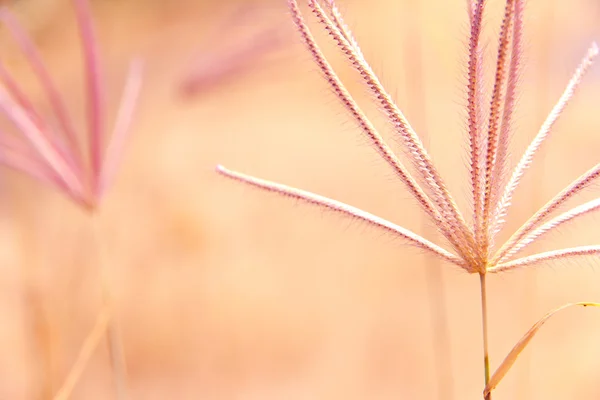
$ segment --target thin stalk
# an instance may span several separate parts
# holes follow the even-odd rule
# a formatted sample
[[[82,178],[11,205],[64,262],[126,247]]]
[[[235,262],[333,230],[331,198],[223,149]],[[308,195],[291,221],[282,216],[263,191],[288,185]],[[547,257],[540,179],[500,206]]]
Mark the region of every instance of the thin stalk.
[[[116,313],[114,311],[114,303],[110,280],[110,276],[105,259],[105,251],[101,244],[98,222],[97,210],[91,213],[91,219],[93,238],[92,238],[96,251],[97,262],[100,269],[101,277],[101,293],[103,306],[108,310],[109,315],[114,316],[108,322],[106,330],[107,345],[109,353],[110,362],[115,388],[115,398],[118,400],[127,400],[130,398],[128,392],[125,354],[117,321]]]
[[[32,275],[36,272],[31,271],[32,266],[25,266],[24,279],[24,293],[27,317],[37,361],[35,373],[36,391],[33,398],[41,400],[50,399],[54,391],[53,380],[54,365],[55,361],[54,354],[54,348],[51,322],[47,311],[44,306],[44,297],[39,286],[36,283],[37,279]]]
[[[99,314],[95,325],[83,343],[77,358],[60,390],[57,393],[52,399],[55,400],[68,400],[76,386],[99,343],[104,335],[111,318],[108,310],[104,307]]]
[[[127,386],[125,353],[124,351],[119,328],[115,320],[111,319],[108,323],[107,332],[107,342],[109,353],[111,366],[113,373],[116,397],[117,400],[125,400],[129,399]],[[112,311],[114,309],[113,304],[113,300],[109,285],[104,278],[102,292],[104,306]]]
[[[22,226],[19,237],[22,242],[22,249],[34,249],[34,251],[23,251],[20,262],[24,320],[26,324],[26,333],[30,350],[34,357],[31,373],[31,380],[36,383],[30,387],[30,398],[37,400],[50,400],[54,391],[54,381],[59,365],[59,355],[57,346],[56,335],[55,315],[52,315],[53,310],[48,298],[49,294],[42,282],[40,263],[40,240],[45,240],[40,237],[37,229],[32,228],[37,217],[33,211],[25,206],[17,195],[3,184],[2,190],[9,196],[12,203],[11,209],[14,214],[23,216]]]
[[[553,32],[554,28],[553,2],[548,0],[546,14],[541,20],[543,26],[540,28],[541,36],[539,64],[545,66],[536,70],[537,79],[536,84],[536,110],[537,120],[543,120],[548,108],[552,106],[549,102],[550,95],[549,87],[552,83],[548,66],[551,65],[551,47],[554,42]],[[546,152],[543,147],[538,154],[539,164],[543,167],[532,172],[534,177],[531,184],[530,197],[531,212],[534,216],[540,204],[544,204],[544,197],[545,170],[544,166],[546,157]],[[535,348],[531,348],[521,356],[521,365],[522,371],[519,375],[520,379],[516,395],[523,400],[530,399],[532,395],[531,385],[532,369],[532,362],[535,352]],[[538,269],[533,269],[527,276],[525,283],[525,300],[522,309],[523,322],[528,321],[530,317],[536,311],[538,288]],[[538,247],[534,242],[533,252],[540,251]]]
[[[425,269],[429,302],[429,308],[433,333],[433,337],[432,344],[435,355],[435,366],[437,385],[437,398],[441,400],[450,400],[454,399],[454,386],[452,372],[452,359],[449,320],[446,304],[447,297],[441,262],[437,260],[427,257]]]
[[[451,343],[450,339],[451,335],[448,318],[446,289],[443,275],[442,264],[438,260],[425,255],[425,269],[429,311],[431,317],[432,337],[432,347],[434,354],[437,396],[437,400],[454,400],[454,387],[452,373]],[[419,31],[422,24],[422,8],[419,2],[413,2],[410,11],[413,18],[409,18],[408,30],[405,42],[406,76],[407,98],[412,99],[407,106],[407,111],[412,111],[412,116],[420,124],[420,134],[423,142],[427,142],[427,115],[426,88],[424,74],[423,45]],[[428,236],[435,232],[426,216],[421,216],[421,230]]]
[[[482,322],[483,344],[484,373],[485,381],[486,388],[490,380],[490,366],[489,362],[488,341],[488,325],[487,318],[488,320],[487,301],[486,278],[486,273],[480,273],[481,300],[482,312]],[[489,393],[485,396],[485,400],[491,400],[491,393]]]

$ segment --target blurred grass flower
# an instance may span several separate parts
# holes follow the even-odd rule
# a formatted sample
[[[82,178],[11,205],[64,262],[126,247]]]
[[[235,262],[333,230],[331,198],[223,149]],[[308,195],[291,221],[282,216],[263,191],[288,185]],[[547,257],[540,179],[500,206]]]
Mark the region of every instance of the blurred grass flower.
[[[14,131],[0,131],[0,163],[34,178],[59,190],[94,217],[104,194],[114,178],[134,114],[142,83],[142,65],[140,61],[132,61],[112,131],[108,135],[106,112],[105,89],[98,46],[95,35],[90,7],[88,0],[73,0],[82,48],[86,86],[86,128],[83,134],[78,133],[63,96],[58,90],[34,44],[17,20],[6,8],[0,9],[0,20],[8,29],[30,65],[46,96],[54,115],[48,118],[38,111],[34,103],[4,65],[0,62],[0,110],[13,125]],[[125,361],[116,324],[111,319],[107,329],[111,365],[115,381],[117,398],[126,399]],[[103,304],[111,313],[111,297],[107,278],[103,276]],[[53,386],[50,378],[45,378],[44,397],[53,392]],[[68,393],[75,383],[73,378],[68,378],[60,393]],[[44,317],[36,314],[32,318],[43,321]],[[75,364],[75,370],[82,369],[81,365]],[[48,359],[45,365],[53,365]],[[45,376],[50,371],[42,371]],[[99,261],[101,268],[106,267]],[[84,345],[83,352],[87,351]]]
[[[88,0],[73,0],[82,47],[86,82],[87,129],[83,136],[76,131],[74,122],[67,109],[64,98],[56,87],[33,42],[10,11],[6,8],[0,9],[0,20],[8,29],[29,63],[46,95],[54,115],[54,119],[42,115],[5,66],[0,63],[0,110],[14,126],[15,131],[0,132],[0,163],[30,176],[61,191],[85,209],[94,210],[97,206],[114,176],[135,109],[142,82],[142,66],[140,61],[134,61],[131,65],[112,133],[108,134],[105,110],[105,90],[99,51],[94,30],[90,7]]]
[[[234,12],[224,18],[205,36],[203,49],[194,58],[191,66],[186,73],[180,86],[181,94],[187,97],[195,96],[223,83],[248,71],[248,69],[256,65],[258,61],[284,47],[289,41],[289,30],[278,22],[270,21],[266,8],[250,1],[236,8]],[[254,28],[248,31],[243,29],[244,25],[249,25]],[[219,44],[214,50],[210,48],[212,44]]]

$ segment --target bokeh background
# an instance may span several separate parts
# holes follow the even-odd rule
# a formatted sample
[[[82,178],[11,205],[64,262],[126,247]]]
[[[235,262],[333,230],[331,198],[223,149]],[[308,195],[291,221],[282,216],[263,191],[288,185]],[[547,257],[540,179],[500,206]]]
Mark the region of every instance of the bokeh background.
[[[146,61],[145,83],[139,110],[118,178],[93,220],[65,197],[17,173],[2,169],[0,184],[0,400],[47,399],[60,387],[100,309],[100,263],[109,270],[128,367],[128,383],[132,399],[478,399],[483,386],[478,278],[431,259],[390,236],[358,222],[231,182],[213,172],[217,164],[320,193],[353,204],[435,239],[434,230],[337,101],[296,36],[283,0],[231,1],[187,0],[92,0],[113,112],[129,59],[135,55]],[[465,125],[466,5],[463,0],[346,0],[339,4],[370,62],[422,136],[463,210],[468,208]],[[525,62],[512,148],[513,164],[536,132],[592,40],[600,38],[600,6],[596,0],[528,0],[526,14]],[[600,313],[593,309],[572,309],[549,321],[502,383],[493,397],[508,399],[597,399],[600,395]],[[600,277],[595,259],[582,259],[489,277],[491,362],[493,370],[522,334],[549,309],[571,301],[600,301]],[[600,146],[600,65],[593,68],[519,190],[501,241],[560,189],[597,162]],[[69,0],[24,0],[8,2],[37,43],[75,115],[83,112],[81,61],[71,5]],[[71,398],[88,400],[115,398],[104,341],[91,359]],[[345,82],[397,150],[401,147],[376,111],[357,77],[312,20],[315,32]],[[535,249],[548,250],[570,245],[598,243],[598,219],[592,216],[549,237]],[[23,59],[3,29],[0,33],[0,54],[41,108],[49,107]],[[489,1],[485,26],[490,73],[503,2]],[[597,196],[593,188],[577,201]]]

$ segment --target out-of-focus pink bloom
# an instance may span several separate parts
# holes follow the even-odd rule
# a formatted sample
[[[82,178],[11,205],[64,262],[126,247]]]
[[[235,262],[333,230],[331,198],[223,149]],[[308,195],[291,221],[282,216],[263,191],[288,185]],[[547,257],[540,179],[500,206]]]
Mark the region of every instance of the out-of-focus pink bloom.
[[[54,119],[41,115],[31,101],[5,67],[0,62],[0,110],[16,128],[16,132],[0,131],[0,163],[10,168],[20,171],[56,188],[70,197],[73,201],[87,209],[93,209],[97,206],[107,187],[113,179],[131,123],[142,82],[142,63],[136,60],[131,65],[111,134],[108,134],[105,110],[104,82],[101,71],[98,48],[88,0],[73,0],[81,39],[86,81],[87,128],[83,136],[77,132],[62,95],[56,87],[34,44],[12,14],[6,9],[0,9],[0,20],[8,29],[25,56],[46,95],[54,115]]]
[[[255,4],[249,3],[240,7],[230,16],[216,26],[207,36],[203,42],[208,43],[218,43],[218,47],[213,50],[204,49],[195,59],[192,63],[192,67],[187,71],[181,86],[182,93],[187,96],[192,96],[205,91],[222,82],[242,74],[263,57],[281,48],[289,39],[287,26],[283,24],[270,24],[256,28],[252,31],[239,34],[237,38],[232,38],[240,32],[243,25],[261,24],[260,19],[267,20],[267,16],[263,14],[265,10]]]

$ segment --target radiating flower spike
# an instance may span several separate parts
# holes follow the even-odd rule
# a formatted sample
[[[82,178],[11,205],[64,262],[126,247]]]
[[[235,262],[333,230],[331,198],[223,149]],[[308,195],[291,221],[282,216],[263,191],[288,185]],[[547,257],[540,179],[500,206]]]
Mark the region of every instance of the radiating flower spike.
[[[500,136],[500,121],[502,112],[503,100],[503,92],[507,75],[507,65],[509,57],[510,43],[509,33],[513,22],[515,0],[506,0],[505,11],[500,31],[496,69],[489,114],[489,119],[486,146],[486,158],[484,176],[483,211],[482,230],[483,234],[482,238],[481,247],[486,259],[489,254],[490,236],[490,225],[491,215],[494,206],[493,201],[493,188],[499,184],[495,180],[495,173]]]
[[[216,171],[227,177],[268,191],[299,200],[331,210],[361,220],[379,228],[386,230],[406,240],[411,244],[436,256],[443,260],[464,268],[469,267],[458,257],[429,241],[421,237],[406,229],[391,223],[381,218],[346,204],[318,195],[305,191],[254,177],[237,172],[229,170],[224,167],[219,165]]]
[[[479,40],[480,40],[483,12],[485,4],[485,0],[478,0],[474,1],[468,0],[471,30],[470,34],[468,52],[469,52],[468,71],[467,98],[468,126],[470,154],[470,169],[473,203],[473,229],[476,242],[481,242],[483,235],[483,203],[484,177],[481,162],[486,145],[485,134],[482,128],[481,119],[481,79],[482,60]]]
[[[599,50],[596,43],[592,43],[585,56],[580,63],[562,95],[544,122],[540,130],[523,155],[511,176],[498,203],[494,217],[496,219],[495,224],[495,230],[499,230],[501,227],[508,208],[510,206],[514,192],[518,186],[523,175],[530,166],[535,155],[549,135],[553,126],[568,104],[581,82],[584,75],[592,65],[593,61],[599,54]]]
[[[522,47],[524,0],[506,0],[503,21],[500,29],[494,82],[489,102],[483,98],[483,54],[480,43],[485,0],[468,0],[470,31],[468,50],[467,114],[468,118],[469,170],[472,199],[472,226],[468,226],[421,141],[368,63],[333,0],[306,0],[309,9],[362,79],[377,105],[402,140],[405,153],[413,167],[412,174],[393,152],[343,84],[316,42],[296,0],[288,0],[292,20],[308,50],[335,94],[380,155],[392,169],[450,245],[451,252],[402,227],[344,203],[302,190],[254,177],[217,166],[219,174],[267,191],[299,200],[361,220],[378,229],[383,229],[411,244],[470,273],[478,273],[481,287],[484,368],[485,374],[485,400],[491,399],[491,391],[512,365],[512,355],[491,380],[488,346],[487,303],[486,275],[542,264],[551,261],[568,261],[579,257],[600,256],[600,245],[580,246],[544,252],[523,257],[516,257],[523,249],[564,224],[600,210],[600,199],[596,199],[557,215],[551,215],[567,201],[600,177],[600,164],[596,165],[557,195],[533,216],[503,245],[497,250],[494,242],[503,224],[515,190],[538,150],[548,136],[554,124],[568,103],[599,51],[595,43],[591,46],[559,100],[505,183],[508,152],[519,79]],[[527,343],[523,342],[514,354],[520,352]]]
[[[516,0],[514,7],[514,15],[512,35],[512,44],[508,74],[506,91],[502,113],[502,118],[498,141],[498,146],[494,170],[492,179],[494,183],[492,187],[493,191],[491,199],[491,203],[495,205],[499,200],[504,182],[503,177],[508,166],[508,150],[510,138],[512,131],[512,123],[517,95],[517,88],[520,81],[520,70],[522,54],[523,26],[524,0]],[[494,238],[499,231],[495,230],[490,233],[490,237]]]
[[[593,183],[600,175],[600,163],[590,169],[564,189],[539,210],[511,236],[507,242],[497,251],[492,263],[495,263],[501,260],[505,262],[507,254],[512,251],[519,242],[529,233],[534,229],[563,204],[571,198],[579,193]]]

